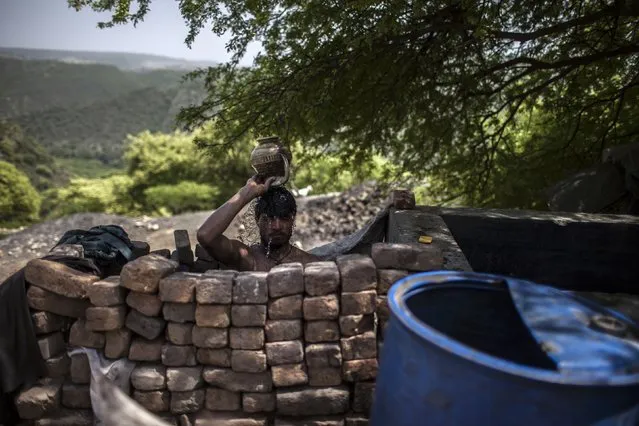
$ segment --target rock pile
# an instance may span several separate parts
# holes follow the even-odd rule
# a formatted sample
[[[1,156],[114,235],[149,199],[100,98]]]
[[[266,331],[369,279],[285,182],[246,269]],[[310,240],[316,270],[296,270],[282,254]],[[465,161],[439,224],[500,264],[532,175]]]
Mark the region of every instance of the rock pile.
[[[334,197],[328,198],[316,203],[312,202],[307,202],[298,214],[296,238],[305,241],[315,238],[322,241],[335,241],[353,233],[360,229],[384,207],[388,194],[372,182],[368,182],[354,187]]]

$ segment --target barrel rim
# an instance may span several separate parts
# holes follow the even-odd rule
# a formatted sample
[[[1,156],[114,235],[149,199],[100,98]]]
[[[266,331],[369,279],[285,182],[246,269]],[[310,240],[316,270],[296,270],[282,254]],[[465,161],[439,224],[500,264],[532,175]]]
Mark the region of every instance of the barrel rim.
[[[490,282],[499,281],[511,282],[515,281],[533,283],[527,280],[513,278],[494,274],[460,271],[450,271],[443,270],[417,273],[398,280],[388,291],[388,303],[393,317],[399,321],[408,331],[447,352],[492,370],[495,370],[522,378],[556,384],[581,386],[592,385],[624,386],[633,385],[639,383],[639,373],[619,374],[607,376],[595,374],[571,375],[564,375],[557,371],[528,366],[502,359],[475,349],[454,339],[430,326],[419,319],[407,308],[405,296],[421,287],[431,284],[442,284],[445,280]],[[621,314],[602,307],[612,315],[627,321],[633,322]],[[567,296],[589,303],[589,301],[573,294],[567,293]]]

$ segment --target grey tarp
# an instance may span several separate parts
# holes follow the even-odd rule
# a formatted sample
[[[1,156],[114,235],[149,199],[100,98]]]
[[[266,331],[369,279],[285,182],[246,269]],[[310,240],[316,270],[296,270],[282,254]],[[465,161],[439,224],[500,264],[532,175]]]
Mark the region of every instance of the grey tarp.
[[[333,260],[338,256],[344,254],[356,253],[369,254],[373,243],[384,241],[390,208],[388,206],[383,209],[364,226],[359,230],[337,241],[320,246],[310,250],[310,253],[324,260]]]

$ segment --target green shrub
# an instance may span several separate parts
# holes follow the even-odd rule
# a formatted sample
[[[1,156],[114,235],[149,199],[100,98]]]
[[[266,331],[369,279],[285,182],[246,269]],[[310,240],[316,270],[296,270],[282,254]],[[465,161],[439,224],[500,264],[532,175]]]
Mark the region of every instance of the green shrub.
[[[102,212],[114,214],[137,214],[140,210],[140,204],[130,194],[130,189],[132,185],[132,179],[125,175],[114,175],[107,178],[99,179],[89,179],[81,178],[73,179],[67,187],[50,190],[45,193],[45,200],[42,211],[48,217],[59,217],[75,213],[90,212]]]
[[[333,192],[340,192],[360,183],[371,180],[384,181],[396,171],[395,167],[387,160],[377,154],[367,158],[362,158],[357,160],[341,158],[335,154],[321,152],[304,147],[300,144],[295,144],[292,149],[293,155],[292,186],[299,189],[312,185],[312,190],[309,194],[323,194]]]
[[[177,214],[191,211],[206,210],[214,208],[213,202],[219,194],[219,190],[211,185],[203,184],[191,181],[184,181],[173,185],[159,185],[148,188],[144,191],[146,205],[148,209],[161,213],[172,214]]]
[[[0,161],[0,223],[4,226],[14,226],[29,223],[35,221],[39,218],[39,212],[41,201],[40,197],[27,176],[10,163],[4,161]]]

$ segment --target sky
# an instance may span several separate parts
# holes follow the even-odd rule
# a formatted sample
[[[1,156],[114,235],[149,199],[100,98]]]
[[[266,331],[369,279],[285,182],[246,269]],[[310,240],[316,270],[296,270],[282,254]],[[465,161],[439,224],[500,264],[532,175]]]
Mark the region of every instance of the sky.
[[[99,30],[96,23],[107,19],[109,15],[102,15],[87,9],[78,12],[68,7],[67,0],[0,0],[0,46],[45,49],[102,51],[156,54],[178,58],[224,62],[229,60],[230,56],[225,47],[228,37],[221,38],[204,29],[189,49],[184,42],[187,32],[187,27],[179,12],[177,0],[156,0],[151,3],[151,9],[144,21],[135,28],[131,25]],[[252,45],[242,61],[242,65],[251,65],[254,57],[258,51],[258,45]]]

